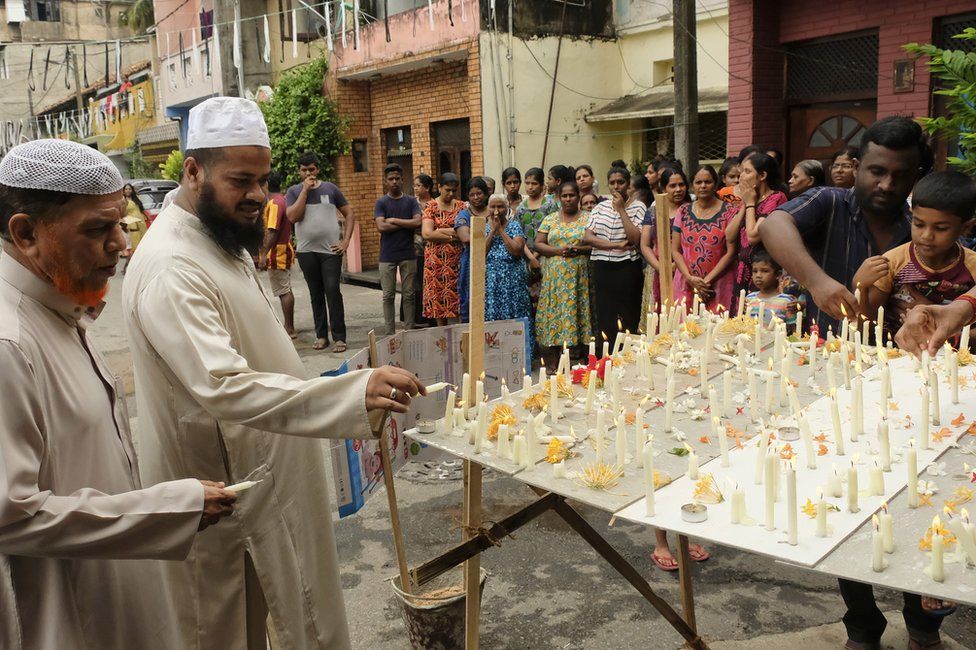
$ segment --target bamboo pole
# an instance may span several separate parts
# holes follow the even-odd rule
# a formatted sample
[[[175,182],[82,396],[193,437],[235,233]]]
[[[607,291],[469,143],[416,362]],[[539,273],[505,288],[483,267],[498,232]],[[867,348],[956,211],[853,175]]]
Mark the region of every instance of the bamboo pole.
[[[373,434],[377,436],[379,443],[384,482],[386,490],[394,542],[395,551],[399,573],[401,590],[408,594],[412,593],[412,589],[398,509],[394,478],[388,439],[385,428],[388,411],[382,409],[378,418],[371,416],[370,423],[373,427]],[[371,330],[368,335],[369,339],[369,362],[371,367],[376,368],[378,363],[377,345],[375,332]]]
[[[673,289],[673,283],[674,271],[671,245],[671,206],[666,194],[655,194],[655,202],[656,224],[659,266],[658,276],[661,292],[661,301],[663,306],[671,306],[674,300]]]

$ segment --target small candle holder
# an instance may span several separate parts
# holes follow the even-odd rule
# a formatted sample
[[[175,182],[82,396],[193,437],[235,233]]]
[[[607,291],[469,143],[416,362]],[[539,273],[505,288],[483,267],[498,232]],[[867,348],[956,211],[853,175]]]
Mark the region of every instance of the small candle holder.
[[[793,442],[800,439],[800,432],[799,428],[790,426],[791,427],[782,427],[778,429],[778,436],[779,440],[787,442]]]
[[[707,519],[707,508],[705,505],[698,503],[689,503],[681,506],[681,515],[684,522],[691,523],[704,523]]]
[[[436,421],[432,419],[427,418],[417,419],[416,425],[419,434],[431,434],[435,433],[436,429]]]

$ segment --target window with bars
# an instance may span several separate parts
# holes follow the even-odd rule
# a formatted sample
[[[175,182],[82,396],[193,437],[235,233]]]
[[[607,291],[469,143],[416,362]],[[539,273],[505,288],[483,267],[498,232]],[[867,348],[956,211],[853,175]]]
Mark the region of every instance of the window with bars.
[[[866,33],[862,32],[789,45],[787,54],[786,99],[792,103],[821,102],[876,97],[878,80],[878,36],[876,32]]]
[[[727,156],[727,111],[699,113],[699,160],[703,163],[720,163]],[[662,116],[645,119],[645,135],[643,144],[642,159],[648,161],[660,154],[671,158],[675,153],[673,116]]]

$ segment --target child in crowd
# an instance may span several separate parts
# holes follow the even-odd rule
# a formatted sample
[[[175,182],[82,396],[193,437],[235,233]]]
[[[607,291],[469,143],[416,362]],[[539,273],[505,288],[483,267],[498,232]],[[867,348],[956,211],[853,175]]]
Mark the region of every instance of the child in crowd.
[[[970,290],[976,283],[976,252],[961,246],[958,240],[971,229],[976,211],[976,183],[965,174],[955,171],[942,171],[929,174],[917,183],[912,194],[912,241],[878,256],[867,258],[855,275],[853,284],[860,289],[861,312],[875,320],[879,307],[891,303],[886,309],[886,319],[895,330],[900,324],[901,316],[917,304],[945,304]]]
[[[774,316],[783,321],[789,326],[795,325],[797,312],[803,305],[804,299],[802,295],[798,297],[784,292],[781,287],[782,277],[782,268],[765,249],[759,247],[754,249],[751,260],[752,282],[757,290],[746,295],[746,315],[757,319],[762,310],[764,324],[768,325]]]

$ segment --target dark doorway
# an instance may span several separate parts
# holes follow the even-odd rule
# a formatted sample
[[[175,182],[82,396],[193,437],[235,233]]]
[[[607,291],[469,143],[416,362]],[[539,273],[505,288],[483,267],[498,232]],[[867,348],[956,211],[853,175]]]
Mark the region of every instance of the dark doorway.
[[[461,183],[461,190],[462,198],[467,199],[467,187],[472,175],[469,124],[468,119],[460,119],[431,124],[432,149],[436,154],[437,167],[436,172],[438,176],[443,173],[451,172],[459,176]]]

